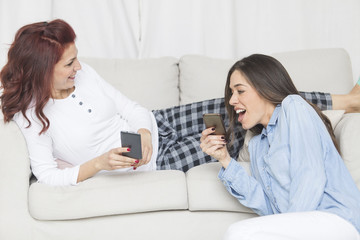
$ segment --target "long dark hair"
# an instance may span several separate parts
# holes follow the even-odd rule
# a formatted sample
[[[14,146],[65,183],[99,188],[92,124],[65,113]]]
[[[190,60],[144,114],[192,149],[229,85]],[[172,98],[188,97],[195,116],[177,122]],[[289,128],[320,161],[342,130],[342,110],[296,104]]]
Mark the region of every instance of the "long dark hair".
[[[225,105],[230,121],[227,138],[231,139],[235,136],[230,136],[234,129],[236,121],[237,121],[236,114],[233,107],[229,103],[232,93],[230,87],[230,78],[234,71],[238,71],[247,79],[249,83],[258,93],[262,97],[276,106],[282,102],[284,98],[292,94],[300,95],[284,66],[276,59],[270,56],[259,54],[254,54],[244,58],[233,65],[229,71],[225,88]],[[337,143],[330,120],[325,116],[317,106],[309,102],[308,102],[315,110],[322,120],[326,127],[338,152],[340,153],[340,149]],[[255,134],[259,134],[264,127],[260,124],[255,126],[251,129]]]
[[[8,62],[3,68],[0,73],[0,78],[3,92],[0,97],[2,110],[5,123],[11,121],[17,112],[21,112],[27,120],[30,126],[31,122],[26,115],[26,111],[31,103],[35,103],[35,113],[37,117],[41,122],[43,126],[40,134],[46,131],[49,127],[50,123],[48,119],[44,114],[43,109],[51,96],[51,92],[53,85],[52,79],[55,64],[59,61],[66,47],[75,41],[76,36],[74,31],[70,25],[63,20],[57,19],[50,22],[40,22],[31,24],[24,26],[17,31],[15,38],[8,52]]]

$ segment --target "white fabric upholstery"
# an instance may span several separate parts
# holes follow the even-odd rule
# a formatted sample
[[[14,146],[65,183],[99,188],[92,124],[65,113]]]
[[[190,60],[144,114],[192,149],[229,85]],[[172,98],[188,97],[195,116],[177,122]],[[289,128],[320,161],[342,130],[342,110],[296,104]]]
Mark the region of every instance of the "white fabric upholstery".
[[[178,78],[179,72],[178,63],[178,59],[171,57],[161,57],[163,58],[151,59],[132,60],[114,59],[81,58],[81,60],[93,67],[99,74],[101,76],[128,97],[135,100],[140,104],[150,110],[166,108],[179,105],[179,99]]]
[[[64,220],[113,215],[167,210],[184,210],[188,209],[187,193],[185,177],[185,173],[178,171],[160,171],[154,172],[117,173],[104,173],[96,177],[80,183],[76,186],[56,187],[38,183],[31,184],[29,191],[29,210],[31,215],[38,220]]]
[[[179,62],[180,74],[180,104],[184,104],[215,98],[219,98],[224,96],[224,89],[228,72],[230,68],[235,62],[235,60],[225,59],[216,59],[203,56],[191,55],[181,57]]]
[[[339,143],[343,159],[353,178],[359,189],[360,189],[360,148],[359,144],[360,128],[360,113],[352,113],[350,114],[345,114],[341,121],[337,125],[334,130],[336,137],[338,143]]]
[[[328,92],[334,94],[346,94],[353,86],[353,79],[350,59],[348,53],[343,49],[315,49],[311,50],[277,53],[272,55],[282,63],[289,73],[299,91],[317,91]]]
[[[218,178],[218,173],[221,167],[220,163],[216,162],[203,165],[190,169],[186,174],[187,184],[188,188],[189,210],[194,211],[227,211],[238,212],[253,213],[253,211],[243,206],[234,198],[228,193],[221,182]],[[242,164],[247,170],[250,167],[248,162],[243,162]]]

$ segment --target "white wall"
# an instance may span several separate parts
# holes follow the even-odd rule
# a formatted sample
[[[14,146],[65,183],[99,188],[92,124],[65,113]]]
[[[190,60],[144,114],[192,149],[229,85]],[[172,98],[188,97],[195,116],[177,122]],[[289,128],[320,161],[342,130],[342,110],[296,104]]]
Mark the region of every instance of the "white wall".
[[[185,54],[199,54],[221,58],[240,58],[253,53],[260,53],[269,54],[275,52],[288,51],[312,48],[321,48],[338,47],[346,49],[349,53],[353,64],[354,83],[360,75],[360,0],[196,0],[0,0],[0,66],[5,65],[8,46],[12,41],[16,30],[23,25],[33,22],[61,18],[69,22],[76,31],[79,56],[125,58],[142,58],[166,56],[172,56],[179,57]]]

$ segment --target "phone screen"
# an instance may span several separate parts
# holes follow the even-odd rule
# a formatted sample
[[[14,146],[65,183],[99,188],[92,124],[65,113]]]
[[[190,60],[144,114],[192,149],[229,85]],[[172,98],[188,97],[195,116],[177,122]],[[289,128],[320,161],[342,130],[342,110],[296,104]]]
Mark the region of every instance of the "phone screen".
[[[137,159],[142,159],[141,139],[141,135],[137,133],[134,133],[121,131],[120,136],[121,134],[121,145],[122,147],[126,147],[131,149],[130,152],[122,153],[122,155],[132,158]]]

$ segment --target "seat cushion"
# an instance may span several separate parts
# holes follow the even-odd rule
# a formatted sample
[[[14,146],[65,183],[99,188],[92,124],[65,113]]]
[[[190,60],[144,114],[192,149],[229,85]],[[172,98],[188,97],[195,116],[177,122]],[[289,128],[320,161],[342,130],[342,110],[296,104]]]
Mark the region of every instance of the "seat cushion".
[[[120,214],[136,213],[167,210],[181,210],[188,209],[185,174],[180,171],[171,170],[167,171],[136,172],[128,173],[115,173],[101,174],[80,183],[76,186],[51,186],[39,183],[32,183],[29,190],[29,211],[33,218],[40,220],[58,220],[77,219]]]
[[[215,162],[217,163],[210,163],[201,165],[190,169],[186,174],[188,190],[189,211],[221,211],[238,212],[253,213],[253,211],[247,208],[242,205],[232,196],[227,191],[221,182],[218,178],[218,173],[221,167],[221,163]],[[249,173],[249,166],[250,166],[248,162],[241,162],[240,164],[246,168]]]

